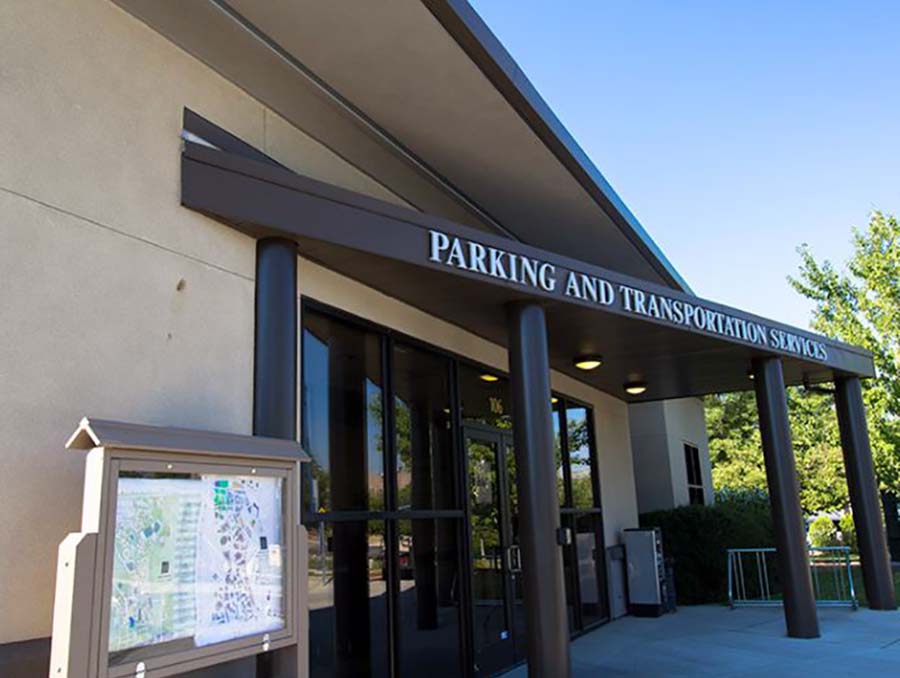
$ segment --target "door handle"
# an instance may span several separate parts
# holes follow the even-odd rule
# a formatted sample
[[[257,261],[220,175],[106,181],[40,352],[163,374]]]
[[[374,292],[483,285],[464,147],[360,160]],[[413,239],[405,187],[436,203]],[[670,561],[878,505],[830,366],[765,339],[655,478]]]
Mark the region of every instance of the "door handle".
[[[516,573],[521,572],[521,553],[518,545],[510,545],[507,549],[507,555],[510,572],[515,574]]]

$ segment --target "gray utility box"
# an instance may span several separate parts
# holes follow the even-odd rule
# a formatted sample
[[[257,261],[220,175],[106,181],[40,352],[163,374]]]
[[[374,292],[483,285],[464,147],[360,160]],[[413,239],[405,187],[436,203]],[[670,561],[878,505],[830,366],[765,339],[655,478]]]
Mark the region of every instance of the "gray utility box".
[[[629,612],[636,616],[659,616],[664,612],[668,597],[661,531],[657,528],[650,529],[627,529],[623,531],[623,538],[626,554],[629,601]]]

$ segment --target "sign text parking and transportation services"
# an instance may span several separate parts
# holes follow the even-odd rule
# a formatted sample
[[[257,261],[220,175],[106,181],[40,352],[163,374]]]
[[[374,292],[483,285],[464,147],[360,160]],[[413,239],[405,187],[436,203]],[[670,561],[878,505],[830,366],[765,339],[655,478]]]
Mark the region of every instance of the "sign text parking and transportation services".
[[[429,230],[429,261],[569,298],[635,315],[654,319],[668,324],[722,336],[823,362],[828,360],[828,350],[823,342],[769,325],[756,319],[744,318],[712,308],[700,301],[675,298],[635,286],[572,270],[564,270],[551,263],[434,230]]]

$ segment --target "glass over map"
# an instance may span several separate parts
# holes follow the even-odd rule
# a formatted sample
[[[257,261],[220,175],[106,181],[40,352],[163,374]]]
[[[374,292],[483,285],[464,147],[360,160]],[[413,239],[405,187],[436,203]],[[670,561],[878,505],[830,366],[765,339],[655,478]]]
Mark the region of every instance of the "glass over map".
[[[114,561],[110,613],[109,652],[113,654],[170,642],[173,649],[189,649],[248,635],[284,628],[284,592],[282,479],[268,476],[203,475],[172,478],[123,477],[119,478],[114,546]]]

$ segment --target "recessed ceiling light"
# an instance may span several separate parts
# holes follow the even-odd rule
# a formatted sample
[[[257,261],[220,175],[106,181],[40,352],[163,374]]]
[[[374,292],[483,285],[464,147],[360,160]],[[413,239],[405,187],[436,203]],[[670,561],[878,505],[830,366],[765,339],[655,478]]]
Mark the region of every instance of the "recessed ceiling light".
[[[601,356],[597,355],[585,355],[576,358],[574,361],[574,366],[579,369],[587,371],[595,369],[599,367],[603,364],[603,360]]]
[[[647,383],[640,381],[632,381],[624,383],[624,388],[626,392],[630,395],[640,395],[646,392],[647,388]]]
[[[496,382],[500,379],[497,376],[489,373],[485,373],[480,375],[480,379],[489,383]]]
[[[749,369],[747,372],[747,376],[751,381],[755,379],[755,375],[752,369]]]
[[[551,404],[557,404],[558,402],[558,398],[554,396],[552,397],[551,398]]]

